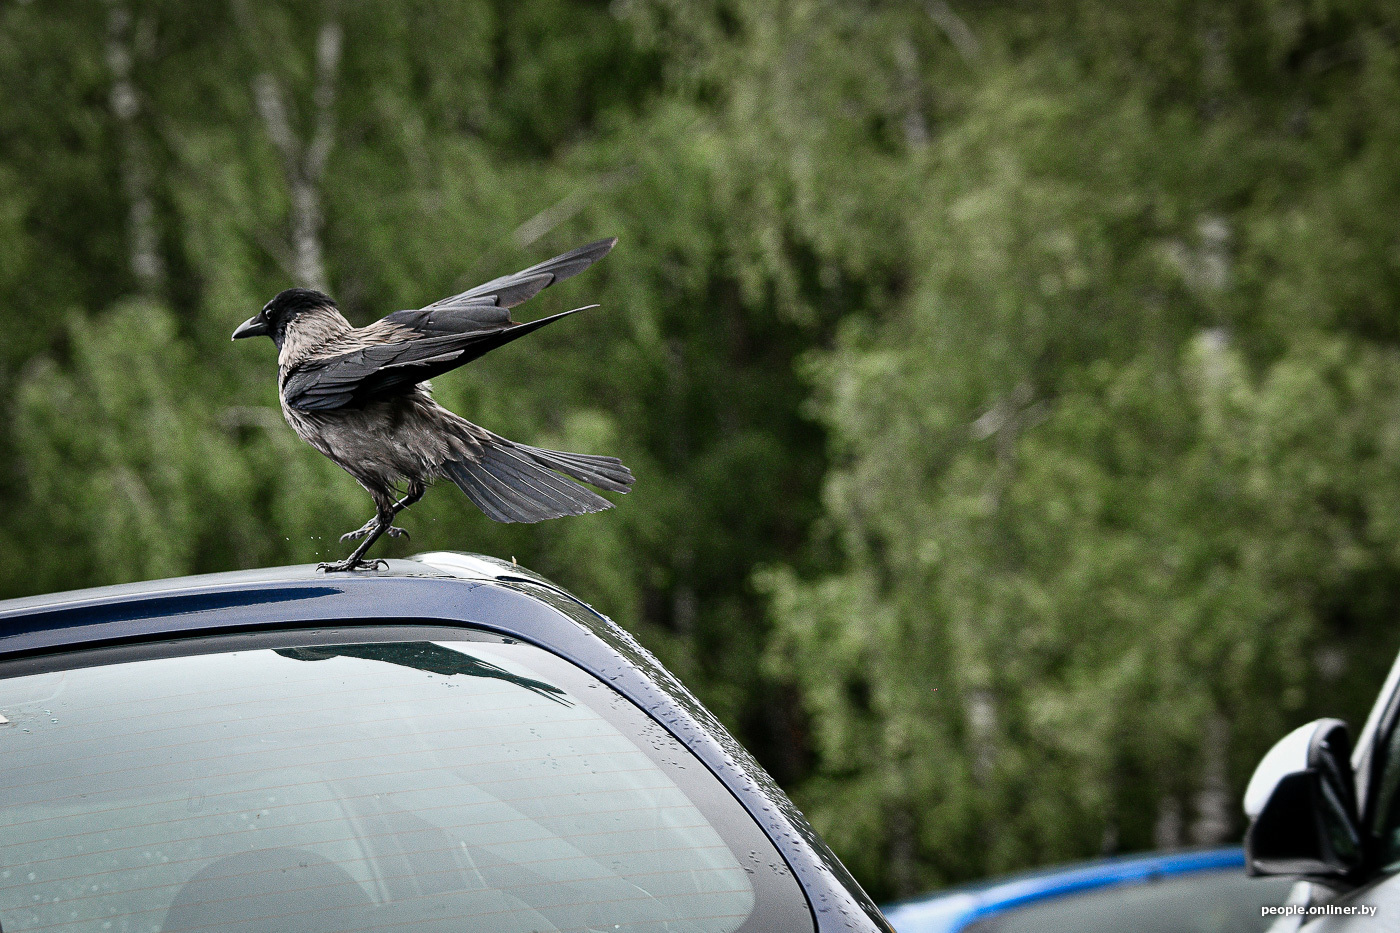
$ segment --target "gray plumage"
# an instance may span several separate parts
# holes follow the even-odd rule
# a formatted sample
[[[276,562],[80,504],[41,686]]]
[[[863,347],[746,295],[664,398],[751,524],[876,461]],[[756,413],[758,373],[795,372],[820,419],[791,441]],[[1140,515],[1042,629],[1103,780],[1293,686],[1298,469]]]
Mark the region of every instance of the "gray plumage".
[[[621,493],[629,492],[634,476],[617,458],[546,450],[512,442],[463,419],[433,401],[427,380],[583,308],[526,323],[512,322],[509,309],[538,294],[543,288],[579,273],[609,252],[617,240],[607,238],[416,310],[397,312],[363,328],[353,328],[326,294],[307,289],[284,290],[234,333],[234,337],[271,336],[279,351],[279,392],[283,415],[297,434],[353,476],[374,498],[376,516],[341,539],[366,538],[345,561],[322,564],[324,570],[353,570],[380,534],[404,534],[391,524],[398,512],[416,502],[435,478],[449,478],[489,517],[498,522],[530,522],[609,509],[613,504],[573,480]]]

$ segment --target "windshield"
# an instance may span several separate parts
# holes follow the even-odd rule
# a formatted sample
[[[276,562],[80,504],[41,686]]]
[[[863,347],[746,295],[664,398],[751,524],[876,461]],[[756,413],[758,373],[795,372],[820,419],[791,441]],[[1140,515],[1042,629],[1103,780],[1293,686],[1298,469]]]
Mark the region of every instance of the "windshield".
[[[622,697],[575,667],[535,647],[496,640],[267,647],[114,663],[0,679],[0,926],[5,931],[260,931],[600,931],[653,930],[718,933],[758,927],[759,902],[776,900],[807,914],[800,892],[735,799],[673,738]]]

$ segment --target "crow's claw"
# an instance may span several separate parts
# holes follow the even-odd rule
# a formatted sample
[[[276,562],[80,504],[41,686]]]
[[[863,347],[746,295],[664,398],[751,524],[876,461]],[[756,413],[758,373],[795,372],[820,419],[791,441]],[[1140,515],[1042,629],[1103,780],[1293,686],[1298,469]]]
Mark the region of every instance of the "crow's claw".
[[[371,517],[363,526],[356,530],[345,534],[340,537],[341,542],[346,542],[361,539],[371,532],[376,527],[376,519]]]
[[[321,562],[316,569],[327,573],[363,570],[379,571],[389,569],[386,561],[381,559],[361,560],[353,562],[348,558],[340,561],[330,562]]]
[[[342,535],[340,539],[343,542],[358,540],[373,532],[378,527],[375,519],[371,519],[362,527],[354,531]],[[396,526],[392,526],[385,530],[389,536],[395,538],[402,536],[409,537],[408,532],[404,529]]]

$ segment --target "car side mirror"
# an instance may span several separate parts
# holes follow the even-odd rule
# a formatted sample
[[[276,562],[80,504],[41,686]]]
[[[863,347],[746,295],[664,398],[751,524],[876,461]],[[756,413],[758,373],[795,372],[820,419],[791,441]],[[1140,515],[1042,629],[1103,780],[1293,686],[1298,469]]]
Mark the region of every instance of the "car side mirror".
[[[1247,872],[1252,875],[1300,875],[1335,877],[1348,874],[1359,866],[1363,856],[1347,725],[1338,719],[1320,719],[1296,729],[1277,743],[1259,763],[1246,789],[1244,808],[1252,822],[1245,836]]]

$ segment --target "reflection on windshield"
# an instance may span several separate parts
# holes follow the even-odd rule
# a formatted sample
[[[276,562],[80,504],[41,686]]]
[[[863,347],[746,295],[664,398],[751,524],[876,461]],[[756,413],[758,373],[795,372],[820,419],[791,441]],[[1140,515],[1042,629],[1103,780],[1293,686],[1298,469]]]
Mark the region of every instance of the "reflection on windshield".
[[[566,705],[572,705],[564,691],[550,684],[512,673],[490,662],[432,643],[385,643],[326,647],[277,649],[276,653],[284,657],[302,661],[320,661],[338,657],[349,657],[383,662],[447,676],[461,675],[502,680],[519,686],[547,699]]]
[[[704,778],[675,742],[653,758],[639,743],[660,750],[669,738],[651,732],[595,680],[544,650],[525,644],[458,642],[259,649],[109,664],[0,681],[0,811],[0,923],[6,933],[493,933],[733,933],[755,912],[752,873],[678,781]]]

